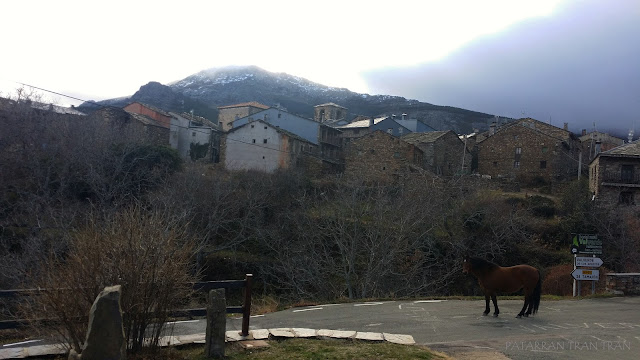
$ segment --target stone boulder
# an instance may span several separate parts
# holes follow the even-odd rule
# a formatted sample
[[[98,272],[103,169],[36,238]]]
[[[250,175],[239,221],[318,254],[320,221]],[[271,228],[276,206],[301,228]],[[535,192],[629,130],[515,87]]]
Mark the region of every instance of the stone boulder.
[[[106,287],[96,298],[90,311],[89,324],[86,339],[79,355],[72,351],[69,356],[69,359],[113,360],[121,360],[126,359],[126,342],[124,332],[120,302],[121,286],[116,286]]]

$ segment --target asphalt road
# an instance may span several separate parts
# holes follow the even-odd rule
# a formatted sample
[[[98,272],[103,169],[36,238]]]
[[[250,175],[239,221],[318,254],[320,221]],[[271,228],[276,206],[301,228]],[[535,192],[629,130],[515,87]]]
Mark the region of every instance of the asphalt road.
[[[250,329],[290,327],[396,333],[412,335],[417,343],[456,357],[470,351],[497,351],[513,359],[640,359],[640,297],[620,297],[618,298],[548,301],[541,302],[539,313],[534,317],[519,319],[515,318],[522,305],[522,301],[497,299],[501,313],[499,317],[482,316],[484,301],[445,300],[372,302],[366,303],[334,304],[292,309],[251,318]],[[177,324],[177,331],[204,332],[204,321]],[[241,330],[241,319],[230,319],[227,324],[227,330]]]

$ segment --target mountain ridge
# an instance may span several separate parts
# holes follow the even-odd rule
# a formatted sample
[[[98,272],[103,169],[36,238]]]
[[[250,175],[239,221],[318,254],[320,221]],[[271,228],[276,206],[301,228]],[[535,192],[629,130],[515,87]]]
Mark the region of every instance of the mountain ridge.
[[[198,108],[195,113],[213,120],[217,119],[216,107],[254,101],[270,106],[278,106],[292,113],[312,119],[315,105],[332,102],[345,107],[349,110],[348,121],[358,115],[376,116],[406,113],[409,118],[416,118],[439,130],[453,130],[459,133],[467,133],[477,129],[486,129],[493,119],[494,115],[448,106],[441,106],[393,95],[374,95],[357,93],[344,88],[332,87],[313,82],[304,78],[284,73],[273,73],[255,66],[231,66],[227,67],[206,69],[166,85],[154,82],[143,85],[133,96],[106,100],[97,103],[105,105],[122,106],[134,101],[144,102],[171,111],[189,111],[189,106]]]

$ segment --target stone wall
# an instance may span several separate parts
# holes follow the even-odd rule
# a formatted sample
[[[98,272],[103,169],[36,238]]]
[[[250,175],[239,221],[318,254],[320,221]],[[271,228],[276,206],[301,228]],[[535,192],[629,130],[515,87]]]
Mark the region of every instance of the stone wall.
[[[622,295],[640,295],[640,273],[607,273],[606,276],[606,290],[615,294]]]
[[[523,181],[530,181],[536,178],[541,178],[547,181],[565,180],[570,178],[577,177],[577,162],[573,157],[577,158],[576,152],[578,148],[573,146],[573,141],[566,142],[531,128],[516,124],[497,132],[496,134],[477,144],[478,150],[478,172],[482,175],[490,175],[494,177],[502,177],[513,178]]]
[[[375,131],[377,132],[352,140],[345,151],[345,172],[343,176],[353,178],[363,178],[367,181],[378,182],[390,182],[409,173],[412,168],[422,168],[423,162],[423,152],[416,147],[398,138],[381,131]]]

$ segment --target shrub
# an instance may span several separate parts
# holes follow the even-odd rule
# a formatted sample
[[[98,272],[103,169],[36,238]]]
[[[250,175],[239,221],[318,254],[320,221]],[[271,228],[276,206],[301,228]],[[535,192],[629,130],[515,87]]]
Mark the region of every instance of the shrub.
[[[36,298],[31,311],[34,319],[43,315],[58,321],[60,325],[56,330],[64,337],[69,347],[79,352],[85,337],[90,307],[98,294],[105,286],[122,285],[121,305],[124,314],[123,321],[129,350],[137,353],[145,344],[155,348],[169,315],[168,311],[176,308],[190,293],[189,282],[194,280],[188,263],[193,252],[185,236],[184,226],[180,226],[158,212],[146,212],[137,205],[114,215],[92,216],[86,226],[70,233],[70,249],[64,258],[49,258],[35,284],[51,290]]]

